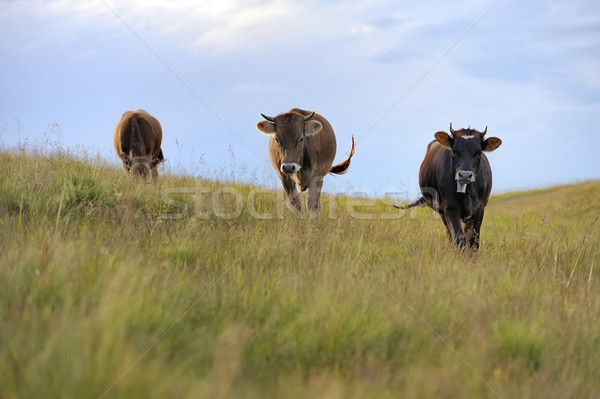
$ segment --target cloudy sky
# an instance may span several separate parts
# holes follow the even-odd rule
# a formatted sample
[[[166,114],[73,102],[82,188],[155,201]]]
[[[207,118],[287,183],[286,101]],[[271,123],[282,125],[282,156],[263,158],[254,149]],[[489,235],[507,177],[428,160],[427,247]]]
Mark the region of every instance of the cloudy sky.
[[[504,144],[489,156],[494,174],[494,191],[499,192],[600,178],[600,158],[597,150],[600,122],[600,3],[596,0],[547,1],[485,0],[456,1],[314,0],[170,0],[3,0],[0,6],[0,143],[6,150],[21,142],[34,147],[48,138],[70,148],[82,148],[117,165],[119,161],[112,147],[112,133],[123,111],[142,108],[159,118],[164,130],[163,150],[171,172],[208,177],[235,177],[276,188],[279,184],[267,158],[267,138],[254,128],[262,113],[273,115],[298,107],[318,111],[332,123],[338,139],[337,161],[346,157],[353,134],[357,140],[355,159],[347,176],[325,178],[326,191],[362,191],[379,195],[386,192],[405,192],[408,197],[416,195],[418,170],[427,145],[436,131],[456,127],[488,128],[488,135],[500,137]]]

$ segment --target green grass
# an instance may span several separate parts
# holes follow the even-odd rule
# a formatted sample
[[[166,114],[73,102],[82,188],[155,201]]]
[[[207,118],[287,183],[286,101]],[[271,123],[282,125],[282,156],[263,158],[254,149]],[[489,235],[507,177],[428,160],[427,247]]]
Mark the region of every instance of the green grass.
[[[486,210],[480,251],[473,255],[457,252],[448,244],[443,226],[429,210],[421,209],[398,218],[383,201],[363,201],[350,197],[324,198],[321,216],[315,220],[298,220],[282,207],[281,194],[243,186],[162,175],[155,186],[136,182],[116,168],[62,154],[49,156],[0,153],[0,397],[13,398],[160,398],[237,397],[256,398],[397,398],[516,398],[600,398],[600,181],[494,198]]]

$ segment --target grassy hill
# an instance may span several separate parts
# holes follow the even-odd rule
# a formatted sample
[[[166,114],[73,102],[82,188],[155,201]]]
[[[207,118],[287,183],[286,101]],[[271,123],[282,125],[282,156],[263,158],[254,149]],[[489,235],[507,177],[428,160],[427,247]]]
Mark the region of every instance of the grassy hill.
[[[456,252],[448,243],[441,223],[427,208],[404,214],[396,213],[382,200],[371,201],[345,197],[325,198],[322,214],[317,220],[297,220],[283,206],[281,194],[252,187],[161,175],[156,186],[133,181],[121,171],[97,162],[75,160],[67,154],[48,156],[0,152],[0,397],[13,398],[165,398],[169,397],[324,398],[402,397],[407,398],[473,397],[478,398],[600,398],[600,182],[591,182],[530,193],[511,193],[492,198],[484,219],[481,250],[473,255]]]

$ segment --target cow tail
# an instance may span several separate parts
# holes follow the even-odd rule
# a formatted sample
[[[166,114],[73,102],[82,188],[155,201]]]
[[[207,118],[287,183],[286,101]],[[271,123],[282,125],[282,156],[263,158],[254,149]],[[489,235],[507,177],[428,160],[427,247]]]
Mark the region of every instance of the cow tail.
[[[354,154],[355,150],[355,145],[354,138],[352,135],[352,145],[350,153],[347,159],[344,161],[334,166],[330,169],[329,173],[340,175],[345,174],[348,170],[350,166],[351,162],[351,159]]]
[[[421,197],[420,198],[410,204],[405,206],[393,205],[392,205],[394,208],[404,210],[409,209],[415,207],[421,206],[426,204],[425,198]]]

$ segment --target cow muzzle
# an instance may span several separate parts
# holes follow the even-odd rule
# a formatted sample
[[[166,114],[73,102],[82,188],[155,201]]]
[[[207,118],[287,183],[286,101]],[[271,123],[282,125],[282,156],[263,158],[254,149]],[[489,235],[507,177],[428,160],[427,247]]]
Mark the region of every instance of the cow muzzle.
[[[467,185],[474,182],[475,180],[475,176],[474,172],[465,170],[457,170],[455,177],[455,179],[457,182],[457,192],[461,193],[465,193],[466,191]]]
[[[301,168],[299,164],[297,163],[282,163],[280,169],[282,173],[289,174],[297,173],[300,169]]]

